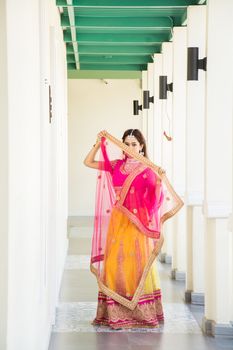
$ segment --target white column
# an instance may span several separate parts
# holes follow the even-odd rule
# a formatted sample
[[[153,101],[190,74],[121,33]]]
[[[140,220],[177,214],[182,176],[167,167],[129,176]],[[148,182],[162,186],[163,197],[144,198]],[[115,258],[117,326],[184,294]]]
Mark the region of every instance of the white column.
[[[187,109],[186,132],[186,189],[185,200],[187,207],[187,223],[186,230],[188,259],[187,260],[186,291],[185,296],[187,301],[203,304],[204,300],[204,278],[203,269],[198,267],[203,265],[204,261],[203,252],[203,239],[204,235],[203,228],[203,216],[201,210],[202,201],[204,196],[204,128],[205,102],[205,79],[206,73],[199,69],[199,81],[187,81]],[[187,47],[199,47],[199,58],[206,57],[206,6],[189,6],[187,10]],[[199,245],[197,246],[196,241]]]
[[[171,83],[173,80],[173,42],[166,42],[162,44],[162,75],[167,76],[167,84]],[[166,131],[169,135],[169,118],[170,120],[170,128],[172,133],[172,92],[168,91],[166,100],[161,100],[162,116],[162,132]],[[165,136],[162,136],[162,167],[166,170],[166,174],[170,180],[172,178],[172,142],[167,140]]]
[[[167,82],[168,84],[172,82],[173,70],[173,42],[164,42],[162,45],[162,70],[161,75],[167,76]],[[166,100],[161,100],[161,116],[162,134],[165,130],[168,135],[171,130],[172,133],[172,92],[168,92]],[[162,136],[162,147],[161,166],[166,170],[166,174],[169,180],[172,181],[172,142],[167,140],[163,134]],[[173,223],[174,217],[164,223],[164,234],[165,240],[164,247],[162,252],[166,253],[165,257],[165,261],[171,262],[172,253],[173,231]],[[169,128],[169,122],[168,117],[170,120],[170,131]]]
[[[203,208],[205,219],[205,314],[203,321],[203,327],[206,332],[215,335],[225,335],[233,337],[233,327],[231,323],[232,313],[229,306],[232,302],[231,283],[232,273],[231,241],[228,226],[228,218],[232,210],[232,119],[233,101],[232,97],[233,79],[233,45],[229,41],[233,34],[233,24],[232,20],[233,2],[229,0],[208,0],[207,49],[207,75],[206,92],[205,145],[205,194]],[[221,41],[221,50],[216,49],[216,43]]]
[[[142,108],[142,111],[139,111],[139,115],[140,113],[142,117],[142,131],[145,138],[148,144],[148,129],[147,125],[148,121],[147,122],[148,116],[148,110]],[[147,78],[148,76],[147,71],[142,71],[142,89],[141,100],[139,101],[139,105],[142,105],[143,108],[143,91],[148,89]]]
[[[172,180],[174,188],[184,201],[185,187],[185,153],[186,149],[185,145],[186,141],[186,94],[187,64],[187,46],[186,42],[187,38],[187,27],[174,27],[173,30],[173,106],[173,113],[172,146],[173,144]],[[174,279],[185,280],[186,264],[186,211],[184,205],[180,212],[174,217],[173,240],[172,265],[172,275]]]
[[[8,294],[8,245],[9,223],[9,201],[8,203],[9,193],[8,181],[9,173],[8,171],[9,167],[9,141],[8,136],[9,132],[8,127],[8,121],[7,114],[8,116],[7,71],[7,42],[6,19],[6,1],[1,1],[0,4],[0,75],[0,83],[0,194],[1,192],[0,201],[0,287],[0,313],[1,317],[0,326],[0,349],[7,349],[7,316]]]
[[[1,43],[1,67],[4,71],[0,81],[9,84],[5,89],[4,104],[0,108],[4,108],[4,124],[1,124],[3,135],[0,142],[5,143],[4,154],[1,158],[1,165],[4,160],[4,169],[1,173],[1,184],[4,188],[3,196],[5,212],[1,209],[1,214],[5,215],[4,220],[0,220],[0,225],[4,225],[4,241],[0,238],[5,253],[0,257],[8,262],[4,272],[5,286],[0,303],[5,302],[5,309],[1,309],[1,349],[13,350],[24,349],[44,350],[48,348],[52,323],[59,289],[56,281],[62,276],[67,246],[67,177],[65,173],[67,169],[67,161],[66,152],[67,148],[66,127],[67,116],[66,109],[66,63],[65,50],[59,14],[55,5],[46,0],[40,1],[24,1],[18,2],[10,0],[6,3],[6,11],[1,7],[4,25],[7,30],[1,30],[1,40],[3,34],[7,33],[7,37]],[[54,67],[56,79],[53,107],[57,112],[55,116],[56,124],[56,154],[50,152],[49,133],[52,126],[49,122],[48,114],[48,84],[50,72],[49,65],[50,54],[49,49],[49,25],[57,28],[56,42],[52,42],[56,48],[56,63]],[[51,164],[52,159],[59,159],[54,170],[57,180],[52,187],[48,180],[50,173],[46,163]],[[57,215],[55,225],[49,228],[48,222],[54,209]],[[56,192],[52,202],[48,203],[48,193],[50,189],[56,188]],[[28,25],[18,26],[18,18]],[[7,340],[3,340],[4,332],[7,332]],[[2,347],[4,341],[8,345]],[[5,318],[7,312],[7,325]],[[47,157],[51,154],[51,160]]]
[[[160,166],[162,165],[162,147],[163,139],[162,114],[162,106],[161,101],[159,98],[159,76],[163,75],[163,57],[162,53],[154,54],[154,111],[154,151],[155,163]],[[167,258],[167,262],[171,263],[171,255],[169,258],[167,255],[167,239],[165,239],[164,243],[161,250],[160,259],[161,262],[166,262],[166,256]]]
[[[162,149],[162,141],[163,135],[162,124],[161,105],[161,101],[159,98],[159,76],[162,75],[162,54],[159,53],[154,55],[154,106],[153,104],[154,110],[154,161],[157,165],[161,165],[162,159],[161,155]]]
[[[148,144],[147,142],[148,150],[148,155],[152,162],[154,162],[154,105],[151,101],[149,104],[149,108],[147,114],[147,130]],[[154,96],[154,63],[149,63],[147,66],[147,90],[149,90],[149,95],[150,97]]]

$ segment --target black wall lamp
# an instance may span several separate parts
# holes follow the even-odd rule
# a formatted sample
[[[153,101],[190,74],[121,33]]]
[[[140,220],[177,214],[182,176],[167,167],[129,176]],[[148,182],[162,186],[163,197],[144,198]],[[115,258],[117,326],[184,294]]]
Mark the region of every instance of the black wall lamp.
[[[187,79],[188,81],[193,80],[198,80],[198,70],[201,69],[205,71],[207,70],[207,57],[202,58],[204,59],[199,59],[199,48],[197,47],[189,47],[188,50],[188,56],[187,75]]]
[[[133,114],[135,115],[139,115],[139,110],[143,111],[142,110],[142,105],[139,105],[139,101],[138,100],[134,100],[133,103]]]
[[[150,98],[149,94],[149,90],[145,90],[144,92],[143,90],[143,108],[145,109],[149,109],[149,105],[150,101],[152,103],[154,103],[154,96],[151,96]]]
[[[159,99],[167,99],[167,91],[168,91],[172,92],[173,90],[173,83],[167,84],[167,76],[159,76]]]

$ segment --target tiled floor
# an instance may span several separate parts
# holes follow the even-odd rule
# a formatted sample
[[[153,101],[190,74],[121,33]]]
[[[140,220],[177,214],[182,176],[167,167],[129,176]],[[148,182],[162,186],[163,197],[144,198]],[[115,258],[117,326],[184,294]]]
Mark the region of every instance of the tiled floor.
[[[60,302],[57,308],[56,321],[51,336],[49,350],[69,350],[84,349],[88,350],[101,349],[110,349],[114,350],[133,349],[147,350],[151,349],[166,350],[178,349],[191,350],[204,350],[208,349],[212,350],[233,349],[233,343],[232,339],[217,339],[203,335],[200,326],[203,314],[203,308],[199,306],[185,304],[183,299],[184,295],[184,283],[172,280],[170,277],[170,265],[166,264],[161,264],[158,260],[158,266],[160,275],[165,319],[165,323],[160,328],[150,329],[112,330],[107,327],[92,326],[91,323],[95,316],[97,301],[97,292],[98,292],[96,280],[89,270],[89,257],[91,244],[92,222],[84,221],[77,223],[69,229],[69,249],[64,272],[60,294]]]

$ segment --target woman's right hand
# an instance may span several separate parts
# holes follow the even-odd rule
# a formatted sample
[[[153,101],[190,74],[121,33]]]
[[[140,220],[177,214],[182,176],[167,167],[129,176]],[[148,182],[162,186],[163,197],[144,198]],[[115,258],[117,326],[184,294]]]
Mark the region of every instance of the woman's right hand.
[[[104,130],[100,131],[97,135],[97,140],[100,141],[101,141],[101,137],[105,136],[107,132],[106,130]]]

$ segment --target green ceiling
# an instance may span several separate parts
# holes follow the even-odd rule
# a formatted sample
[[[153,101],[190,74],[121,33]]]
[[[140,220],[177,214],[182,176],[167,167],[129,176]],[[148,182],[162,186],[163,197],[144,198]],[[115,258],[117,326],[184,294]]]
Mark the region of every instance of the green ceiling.
[[[147,69],[147,63],[153,62],[153,54],[161,52],[161,43],[172,40],[172,30],[173,26],[180,26],[185,22],[188,5],[196,5],[206,3],[202,0],[57,0],[56,3],[59,8],[67,54],[68,78],[141,78],[141,71]]]

